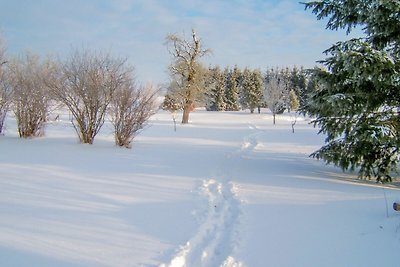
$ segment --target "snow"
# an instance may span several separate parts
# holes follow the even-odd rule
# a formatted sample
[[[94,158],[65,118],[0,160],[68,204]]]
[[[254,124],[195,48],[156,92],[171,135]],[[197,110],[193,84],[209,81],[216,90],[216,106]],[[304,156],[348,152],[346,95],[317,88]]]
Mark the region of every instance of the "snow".
[[[114,147],[111,125],[106,124],[92,146],[79,144],[74,130],[69,122],[67,113],[60,114],[60,120],[48,122],[45,137],[25,140],[17,138],[14,117],[8,116],[6,134],[0,138],[0,266],[19,266],[117,267],[140,266],[176,267],[191,266],[254,267],[263,266],[398,266],[397,253],[400,246],[400,214],[391,209],[392,202],[400,201],[400,191],[394,186],[381,186],[356,180],[354,174],[343,173],[337,169],[307,156],[323,144],[324,136],[317,135],[318,130],[309,125],[307,118],[298,118],[293,135],[291,127],[292,116],[285,114],[277,116],[277,124],[272,126],[272,116],[264,111],[261,115],[242,112],[209,112],[198,110],[192,113],[190,125],[177,125],[176,133],[170,113],[161,111],[151,118],[150,126],[135,139],[132,150]]]

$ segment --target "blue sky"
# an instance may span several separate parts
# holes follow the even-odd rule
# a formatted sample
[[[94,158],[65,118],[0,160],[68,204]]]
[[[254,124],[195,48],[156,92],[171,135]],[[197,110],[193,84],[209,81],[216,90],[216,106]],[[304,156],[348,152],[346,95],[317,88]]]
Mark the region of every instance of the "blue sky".
[[[6,43],[8,55],[17,55],[27,49],[41,55],[66,56],[72,48],[81,47],[109,51],[114,55],[128,58],[129,63],[135,66],[139,82],[152,81],[159,84],[168,80],[167,69],[170,59],[165,43],[165,38],[168,33],[187,34],[194,28],[206,47],[212,49],[213,53],[202,61],[207,65],[235,66],[266,69],[267,67],[300,65],[311,67],[315,65],[315,61],[324,58],[323,51],[336,41],[347,39],[344,31],[333,32],[325,29],[324,22],[316,20],[314,15],[296,0],[131,0],[0,0],[0,31]]]

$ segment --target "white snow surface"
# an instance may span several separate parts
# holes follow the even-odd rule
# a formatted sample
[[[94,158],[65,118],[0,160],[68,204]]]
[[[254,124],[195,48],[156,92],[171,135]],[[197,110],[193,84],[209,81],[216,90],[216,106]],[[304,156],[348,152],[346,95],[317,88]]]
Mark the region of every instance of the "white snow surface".
[[[60,113],[60,120],[48,122],[45,137],[24,140],[17,137],[14,117],[9,115],[5,135],[0,137],[0,266],[11,267],[27,266],[32,267],[126,267],[130,266],[191,267],[326,266],[399,266],[398,253],[400,246],[400,214],[391,209],[392,202],[400,201],[400,191],[395,188],[357,181],[355,176],[307,156],[323,144],[324,137],[302,117],[298,118],[293,135],[291,127],[292,114],[277,115],[277,124],[272,126],[272,116],[264,111],[261,115],[242,112],[209,112],[198,110],[192,113],[190,125],[178,125],[175,133],[171,114],[161,111],[151,118],[150,125],[134,140],[133,149],[115,148],[111,125],[106,123],[92,146],[79,144],[75,133],[68,119],[68,113]]]

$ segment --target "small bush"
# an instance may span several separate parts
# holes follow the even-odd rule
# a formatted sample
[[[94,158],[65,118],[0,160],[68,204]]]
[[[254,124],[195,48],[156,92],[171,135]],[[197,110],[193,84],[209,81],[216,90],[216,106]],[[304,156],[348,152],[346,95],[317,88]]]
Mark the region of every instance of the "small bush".
[[[12,93],[12,108],[16,117],[19,136],[25,138],[45,135],[44,134],[44,124],[45,124],[48,111],[49,101],[48,91],[46,90],[45,81],[49,75],[51,70],[51,66],[50,62],[40,62],[38,55],[27,53],[23,57],[17,58],[10,62],[8,68],[8,76]]]
[[[155,113],[157,92],[151,85],[149,85],[142,87],[136,87],[132,81],[128,81],[126,84],[114,93],[110,108],[110,113],[111,119],[115,132],[115,142],[117,146],[131,148],[131,143],[140,130],[146,126],[149,118]]]
[[[7,62],[5,58],[5,50],[1,44],[1,38],[0,41],[0,134],[4,133],[3,132],[3,128],[6,116],[9,109],[9,106],[11,102],[11,88],[9,83],[7,79],[5,65],[6,67]]]
[[[72,117],[71,121],[77,133],[81,143],[92,144],[96,135],[97,135],[104,123],[108,108],[114,94],[120,87],[126,85],[126,80],[132,70],[124,66],[127,60],[112,58],[109,54],[97,53],[90,53],[84,50],[80,51],[77,50],[71,54],[68,60],[59,64],[59,69],[49,84],[53,96],[70,110]]]

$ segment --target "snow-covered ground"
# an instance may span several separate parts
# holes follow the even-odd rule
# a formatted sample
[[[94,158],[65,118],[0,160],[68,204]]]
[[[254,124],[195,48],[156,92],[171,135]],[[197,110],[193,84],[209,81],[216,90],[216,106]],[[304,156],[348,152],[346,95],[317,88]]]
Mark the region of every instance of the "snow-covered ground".
[[[400,201],[400,192],[395,188],[383,188],[372,183],[361,183],[354,181],[355,175],[343,173],[338,169],[307,157],[323,143],[323,138],[305,119],[298,119],[294,135],[291,130],[291,116],[287,114],[277,117],[277,125],[273,125],[269,114],[251,114],[243,112],[207,112],[199,110],[191,114],[191,125],[179,125],[175,133],[171,115],[162,111],[152,117],[150,125],[135,140],[132,150],[116,148],[113,143],[112,128],[107,123],[93,145],[80,145],[66,113],[60,115],[61,120],[48,123],[45,137],[27,140],[17,139],[14,118],[8,117],[6,134],[0,138],[0,266],[59,267],[98,267],[158,266],[168,267],[199,266],[222,267],[307,266],[399,266],[398,253],[400,246],[400,214],[393,211],[391,206],[394,201]]]

